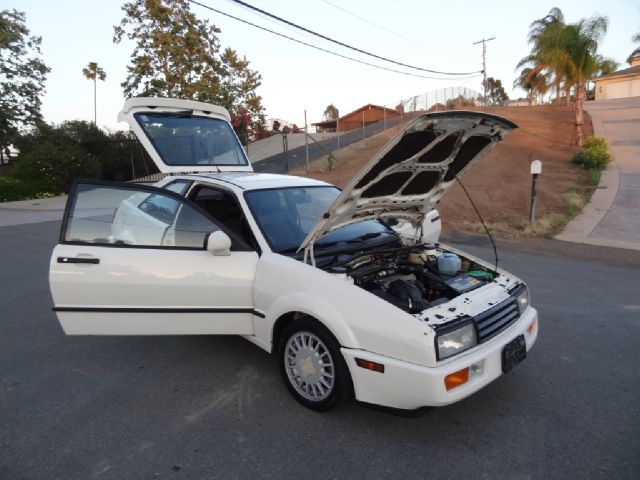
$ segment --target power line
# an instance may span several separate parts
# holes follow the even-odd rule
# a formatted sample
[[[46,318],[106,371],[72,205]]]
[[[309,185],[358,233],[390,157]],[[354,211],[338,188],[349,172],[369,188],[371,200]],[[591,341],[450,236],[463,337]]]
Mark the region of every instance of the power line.
[[[445,72],[418,67],[407,64],[386,58],[352,46],[345,43],[326,36],[284,19],[259,8],[251,5],[241,0],[228,0],[251,10],[255,11],[298,29],[338,45],[358,52],[365,55],[384,61],[408,68],[435,74],[438,74],[452,76],[466,76],[474,74],[481,73],[481,71],[465,72]]]
[[[323,52],[352,61],[372,67],[391,72],[414,77],[436,80],[451,80],[450,78],[434,77],[405,72],[382,66],[374,64],[322,48],[288,36],[261,26],[206,5],[195,0],[187,0],[191,3],[206,9],[248,25],[286,39]],[[477,73],[466,77],[458,77],[455,79],[464,80],[474,78],[480,75]]]
[[[365,18],[359,15],[331,2],[327,0],[319,0],[326,4],[345,13],[354,17],[362,21],[394,35],[400,38],[404,39],[413,43],[420,46],[431,49],[428,46],[411,38],[398,33]]]

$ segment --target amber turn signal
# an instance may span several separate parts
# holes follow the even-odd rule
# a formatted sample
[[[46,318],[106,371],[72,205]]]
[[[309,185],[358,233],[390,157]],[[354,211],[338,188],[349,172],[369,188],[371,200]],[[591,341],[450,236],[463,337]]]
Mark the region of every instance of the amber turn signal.
[[[444,381],[447,391],[457,387],[466,383],[469,379],[469,368],[465,368],[450,374],[445,377]]]
[[[537,319],[534,319],[530,324],[527,329],[528,334],[531,335],[537,330]]]
[[[358,366],[362,368],[370,370],[381,373],[384,373],[385,369],[384,365],[374,362],[367,360],[356,358],[355,361]]]

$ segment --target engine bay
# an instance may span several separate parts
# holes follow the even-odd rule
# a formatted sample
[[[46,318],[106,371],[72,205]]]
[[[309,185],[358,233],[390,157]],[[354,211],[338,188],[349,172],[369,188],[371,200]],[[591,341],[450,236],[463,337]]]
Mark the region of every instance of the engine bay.
[[[356,285],[383,299],[406,312],[414,314],[448,301],[493,281],[495,272],[473,261],[442,249],[434,244],[423,244],[398,249],[378,251],[357,257],[338,265],[327,268],[330,273],[346,274]]]

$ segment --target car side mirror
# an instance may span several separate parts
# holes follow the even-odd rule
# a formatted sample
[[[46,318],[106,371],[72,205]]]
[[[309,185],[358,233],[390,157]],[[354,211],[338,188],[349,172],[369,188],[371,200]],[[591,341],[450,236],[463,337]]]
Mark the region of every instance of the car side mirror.
[[[221,230],[217,230],[209,234],[206,241],[206,250],[210,252],[216,256],[229,256],[231,253],[230,249],[231,247],[231,240],[229,236]]]

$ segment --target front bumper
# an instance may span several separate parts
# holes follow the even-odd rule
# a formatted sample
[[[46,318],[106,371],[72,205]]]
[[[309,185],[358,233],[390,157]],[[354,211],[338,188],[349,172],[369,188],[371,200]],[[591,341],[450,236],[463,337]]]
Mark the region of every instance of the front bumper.
[[[530,306],[515,323],[495,337],[457,358],[442,362],[444,364],[434,367],[426,367],[379,355],[364,350],[341,348],[350,371],[357,400],[368,403],[399,409],[415,409],[426,406],[444,406],[458,401],[476,392],[502,375],[502,348],[519,335],[524,335],[527,353],[538,338],[538,326],[529,335],[528,328],[538,318],[537,311]],[[468,382],[449,391],[445,387],[444,379],[447,375],[479,362],[483,363],[482,373],[472,378]],[[358,367],[355,361],[356,357],[385,365],[384,374]]]

